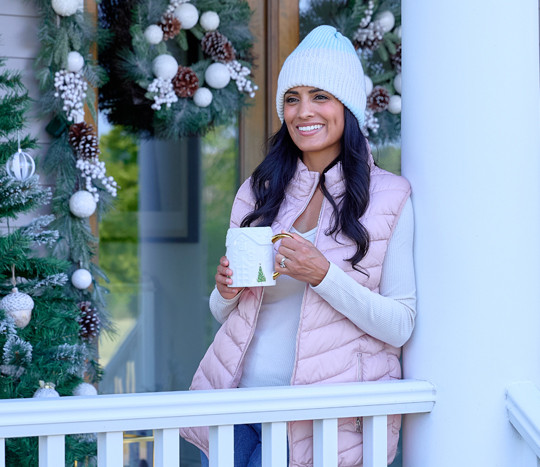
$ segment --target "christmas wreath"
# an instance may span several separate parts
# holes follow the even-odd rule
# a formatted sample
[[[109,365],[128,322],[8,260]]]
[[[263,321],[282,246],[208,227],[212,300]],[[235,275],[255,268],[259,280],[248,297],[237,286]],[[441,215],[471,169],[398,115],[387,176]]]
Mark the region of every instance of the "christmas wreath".
[[[307,8],[301,10],[301,35],[305,36],[310,30],[321,24],[329,24],[334,26],[352,41],[363,64],[366,77],[366,91],[368,95],[364,126],[363,130],[371,142],[379,145],[399,144],[401,129],[401,0],[311,0]]]
[[[99,26],[106,33],[99,52],[100,63],[107,73],[110,80],[100,88],[100,106],[111,123],[123,125],[144,136],[153,136],[164,139],[172,139],[205,133],[211,126],[225,122],[235,115],[246,102],[246,96],[253,97],[257,87],[250,81],[252,36],[248,27],[251,10],[245,0],[103,0],[99,5]]]

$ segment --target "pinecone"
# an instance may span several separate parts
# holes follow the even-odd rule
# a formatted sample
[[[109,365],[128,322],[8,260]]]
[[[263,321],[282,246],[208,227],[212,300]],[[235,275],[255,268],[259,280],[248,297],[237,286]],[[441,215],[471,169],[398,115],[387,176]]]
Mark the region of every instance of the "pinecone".
[[[205,54],[214,60],[226,63],[236,59],[234,47],[231,42],[222,34],[217,31],[213,31],[205,34],[201,42],[202,49]]]
[[[191,68],[183,66],[179,66],[177,72],[172,81],[173,88],[176,95],[181,98],[192,97],[199,87],[199,82],[198,78],[196,74]]]
[[[98,157],[100,153],[99,146],[99,141],[93,125],[82,122],[71,125],[69,129],[69,142],[77,154],[78,157],[84,159],[93,159]]]
[[[97,313],[97,309],[93,307],[90,301],[83,301],[78,304],[81,311],[78,321],[80,325],[79,335],[82,339],[89,340],[89,341],[94,339],[98,336],[100,328],[100,322],[99,317]]]
[[[380,112],[385,110],[388,106],[390,99],[390,95],[388,91],[384,88],[380,86],[376,86],[372,91],[368,97],[367,102],[367,107],[374,112]]]
[[[163,40],[168,40],[173,38],[177,36],[181,29],[181,24],[178,18],[174,14],[170,13],[164,16],[161,21],[160,26],[163,31]]]
[[[402,57],[401,50],[401,43],[396,46],[396,53],[390,56],[390,57],[392,64],[397,72],[400,73],[401,71],[401,61]]]

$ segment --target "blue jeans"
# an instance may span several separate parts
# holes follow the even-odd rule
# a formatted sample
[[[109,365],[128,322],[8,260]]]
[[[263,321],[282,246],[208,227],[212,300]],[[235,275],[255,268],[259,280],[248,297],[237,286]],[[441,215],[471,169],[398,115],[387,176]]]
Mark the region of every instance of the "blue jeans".
[[[234,463],[235,467],[261,467],[261,445],[262,441],[261,430],[261,423],[257,424],[237,425],[234,426]],[[206,455],[201,450],[201,467],[209,467],[209,461]]]

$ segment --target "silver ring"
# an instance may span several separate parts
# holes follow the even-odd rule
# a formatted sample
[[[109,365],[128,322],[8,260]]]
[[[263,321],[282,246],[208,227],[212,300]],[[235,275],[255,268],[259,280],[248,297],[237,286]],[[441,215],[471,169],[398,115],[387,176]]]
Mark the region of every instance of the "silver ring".
[[[280,264],[279,262],[281,268],[286,268],[285,260],[287,259],[287,258],[283,256],[280,262]]]

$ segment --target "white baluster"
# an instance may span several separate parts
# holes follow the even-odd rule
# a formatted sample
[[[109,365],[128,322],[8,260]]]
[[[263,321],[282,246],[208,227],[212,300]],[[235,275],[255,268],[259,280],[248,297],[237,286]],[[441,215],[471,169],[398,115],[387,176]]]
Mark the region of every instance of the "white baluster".
[[[234,425],[223,425],[219,426],[211,426],[209,429],[209,446],[210,452],[209,467],[234,467]]]
[[[180,467],[180,438],[178,429],[159,429],[154,431],[154,445],[155,467]]]
[[[4,438],[0,438],[0,467],[5,467],[5,440]]]
[[[313,421],[313,445],[314,467],[337,467],[337,447],[337,419],[323,419]]]
[[[98,467],[123,467],[123,432],[107,432],[105,433],[98,433]]]
[[[387,467],[387,415],[379,415],[381,416],[363,417],[363,463],[364,467]]]
[[[50,436],[43,436],[39,437],[39,467],[65,467],[65,435],[52,435]]]
[[[276,422],[274,423],[262,423],[262,463],[263,467],[281,467],[287,465],[287,422]]]

